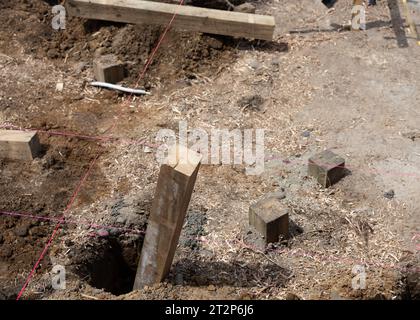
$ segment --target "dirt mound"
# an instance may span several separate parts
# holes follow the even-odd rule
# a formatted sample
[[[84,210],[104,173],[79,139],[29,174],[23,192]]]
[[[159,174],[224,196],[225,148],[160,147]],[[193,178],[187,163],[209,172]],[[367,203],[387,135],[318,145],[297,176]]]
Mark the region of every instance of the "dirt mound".
[[[34,265],[59,219],[72,196],[73,190],[85,172],[92,156],[98,150],[90,145],[83,147],[61,142],[55,141],[53,147],[48,145],[51,141],[43,140],[45,151],[44,156],[31,162],[24,162],[1,160],[0,165],[0,210],[2,222],[0,226],[0,270],[2,270],[0,278],[0,294],[7,298],[14,298],[23,284],[25,278]],[[92,185],[83,191],[77,202],[89,201],[95,193],[103,188],[95,189]],[[99,169],[95,169],[93,176],[103,181],[103,186],[107,185]],[[40,266],[40,270],[48,267],[50,262],[47,256]],[[61,231],[65,233],[68,225]]]
[[[105,54],[115,54],[126,63],[129,82],[135,82],[160,38],[166,26],[130,25],[103,21],[89,20],[72,17],[67,17],[65,30],[56,31],[51,26],[53,15],[50,7],[55,1],[46,2],[41,0],[29,1],[20,0],[16,1],[7,1],[1,5],[0,24],[7,25],[16,32],[17,38],[23,45],[27,53],[33,54],[36,58],[63,59],[67,62],[90,64],[94,57]],[[139,84],[147,87],[158,86],[157,82],[171,83],[175,80],[195,78],[195,73],[210,74],[221,65],[229,63],[233,57],[233,53],[227,50],[233,42],[230,38],[174,31],[170,31],[166,37],[147,74],[147,78]],[[193,1],[194,5],[226,9],[226,2],[220,1],[213,4],[208,1]]]

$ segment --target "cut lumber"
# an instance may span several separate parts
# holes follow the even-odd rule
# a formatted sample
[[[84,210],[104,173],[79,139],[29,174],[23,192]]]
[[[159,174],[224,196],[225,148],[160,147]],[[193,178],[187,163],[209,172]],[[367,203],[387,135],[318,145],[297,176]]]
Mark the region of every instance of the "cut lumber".
[[[93,64],[94,74],[97,81],[109,83],[114,84],[119,82],[124,79],[124,67],[122,62],[118,60],[118,58],[114,55],[105,55],[95,58]]]
[[[167,160],[161,167],[153,203],[140,258],[134,286],[134,290],[140,290],[145,286],[161,282],[168,275],[172,263],[193,190],[200,165],[202,156],[182,146],[179,145],[172,148],[169,152]]]
[[[202,8],[189,6],[183,6],[172,4],[162,3],[151,1],[129,0],[70,0],[66,2],[68,14],[84,18],[138,24],[144,24],[167,25],[176,13],[176,17],[171,24],[175,28],[190,31],[249,38],[267,40],[272,40],[275,27],[275,21],[273,17],[269,16]]]
[[[32,132],[15,130],[0,130],[0,158],[15,160],[32,160],[39,155],[41,147],[39,141],[38,136],[36,132]]]

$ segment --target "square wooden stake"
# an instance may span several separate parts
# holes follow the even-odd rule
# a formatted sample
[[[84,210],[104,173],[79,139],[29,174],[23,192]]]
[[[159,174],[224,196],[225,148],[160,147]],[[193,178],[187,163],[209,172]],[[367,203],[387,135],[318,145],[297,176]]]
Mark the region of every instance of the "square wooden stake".
[[[166,163],[161,166],[159,177],[143,246],[134,286],[134,290],[142,289],[145,286],[160,282],[168,275],[174,256],[193,190],[200,165],[202,156],[182,146],[177,145],[170,150],[168,156]]]

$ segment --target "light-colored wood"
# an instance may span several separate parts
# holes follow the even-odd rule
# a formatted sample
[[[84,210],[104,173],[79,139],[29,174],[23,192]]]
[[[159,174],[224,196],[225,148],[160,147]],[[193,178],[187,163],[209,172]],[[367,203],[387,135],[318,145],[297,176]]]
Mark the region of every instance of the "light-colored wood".
[[[359,28],[354,28],[354,26],[353,24],[354,20],[360,12],[353,12],[352,15],[351,26],[351,30],[354,31],[358,31],[361,29]],[[357,6],[364,6],[364,1],[362,0],[353,0],[353,8]]]
[[[418,46],[419,45],[420,47],[420,40],[416,25],[413,20],[411,16],[410,11],[409,4],[408,6],[407,0],[402,0],[403,5],[404,9],[404,13],[406,17],[406,21],[410,29],[411,34],[415,37]]]
[[[36,132],[23,131],[15,130],[0,130],[0,158],[6,159],[17,160],[33,160],[40,152],[41,147],[39,141],[38,137]]]
[[[154,199],[149,219],[134,286],[134,290],[142,289],[145,286],[160,282],[168,275],[174,256],[191,197],[201,161],[201,155],[194,152],[181,146],[175,146],[170,151],[166,163],[162,165],[160,171]]]
[[[172,27],[184,30],[215,34],[266,40],[272,40],[275,27],[275,19],[271,16],[259,15],[187,6],[182,6],[173,4],[161,3],[152,1],[130,0],[69,0],[66,2],[68,13],[71,15],[85,18],[137,24],[145,24],[166,25],[176,13],[176,16],[172,23]]]

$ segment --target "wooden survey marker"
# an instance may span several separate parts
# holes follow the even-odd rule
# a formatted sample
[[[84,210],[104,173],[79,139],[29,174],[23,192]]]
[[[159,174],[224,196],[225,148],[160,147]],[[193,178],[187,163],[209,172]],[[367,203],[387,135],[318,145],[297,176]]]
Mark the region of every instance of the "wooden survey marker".
[[[138,24],[143,24],[166,25],[172,20],[172,27],[183,30],[215,34],[266,40],[272,40],[275,27],[275,19],[271,16],[244,13],[227,11],[163,3],[151,1],[131,0],[67,0],[67,10],[70,15],[86,18],[119,22]]]
[[[38,136],[36,132],[29,131],[9,130],[0,130],[0,158],[15,160],[32,160],[39,155],[41,148]]]
[[[163,164],[161,167],[153,203],[141,255],[134,286],[134,290],[141,289],[145,286],[160,282],[168,275],[174,256],[195,183],[201,161],[201,155],[182,146],[175,146],[169,151],[168,155],[167,164]]]

